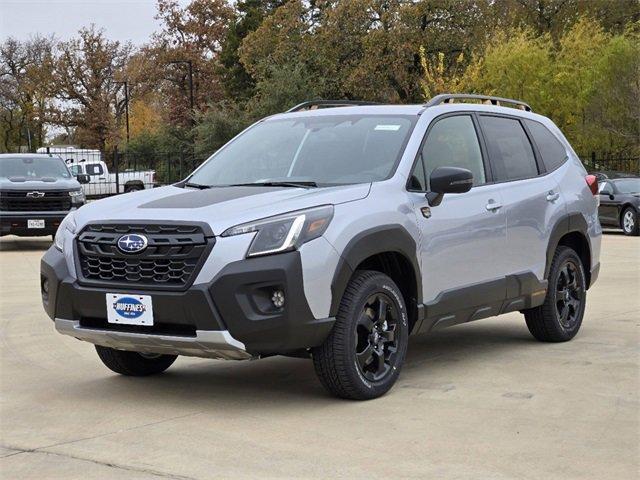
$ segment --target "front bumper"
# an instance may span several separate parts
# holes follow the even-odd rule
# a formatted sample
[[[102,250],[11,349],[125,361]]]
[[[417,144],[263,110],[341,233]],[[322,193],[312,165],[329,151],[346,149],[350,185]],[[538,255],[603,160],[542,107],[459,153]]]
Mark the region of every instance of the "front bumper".
[[[247,358],[264,355],[292,353],[322,344],[334,324],[335,318],[316,319],[311,312],[304,293],[301,261],[299,251],[229,263],[210,282],[193,285],[185,291],[141,290],[132,285],[131,289],[84,285],[69,273],[65,256],[52,246],[45,254],[41,262],[41,286],[43,305],[50,318],[55,321],[59,332],[96,344],[126,350],[217,358]],[[151,295],[153,304],[154,326],[141,326],[115,325],[107,322],[106,293]],[[285,297],[285,307],[278,309],[272,305],[269,294],[276,289],[283,290]]]
[[[42,236],[54,234],[62,221],[68,212],[38,212],[26,213],[4,212],[0,212],[0,235],[6,235],[11,234],[21,236]],[[28,220],[35,219],[44,220],[45,224],[45,228],[28,228]]]
[[[59,333],[71,336],[97,345],[136,352],[192,356],[235,360],[252,359],[252,355],[246,352],[244,344],[236,340],[226,331],[195,331],[195,337],[162,335],[153,335],[120,331],[111,331],[82,327],[79,321],[61,319],[55,318],[55,327]]]

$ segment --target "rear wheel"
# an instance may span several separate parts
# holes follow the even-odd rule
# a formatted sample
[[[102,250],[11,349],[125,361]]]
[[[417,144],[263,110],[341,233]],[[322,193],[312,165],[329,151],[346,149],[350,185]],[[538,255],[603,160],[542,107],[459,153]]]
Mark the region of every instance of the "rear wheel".
[[[548,342],[561,342],[570,340],[576,335],[580,328],[585,310],[586,298],[586,286],[584,268],[579,257],[573,249],[563,246],[559,246],[554,255],[549,275],[547,291],[544,304],[538,307],[524,311],[525,319],[530,332],[538,340]]]
[[[161,373],[171,366],[178,356],[173,355],[151,354],[145,354],[129,351],[124,351],[97,345],[95,347],[99,357],[106,367],[117,373],[129,376],[146,376]]]
[[[135,192],[136,191],[140,191],[144,189],[145,188],[141,185],[137,184],[133,184],[131,185],[126,185],[125,188],[125,193]]]
[[[343,296],[332,332],[322,345],[314,349],[312,353],[315,370],[322,383],[329,392],[341,398],[364,400],[379,397],[388,391],[398,378],[406,354],[408,339],[408,325],[406,309],[401,292],[392,280],[384,274],[373,271],[357,271],[351,279]]]
[[[624,211],[621,217],[621,227],[625,235],[636,236],[640,235],[640,225],[638,221],[638,215],[636,211],[631,207],[627,207]]]

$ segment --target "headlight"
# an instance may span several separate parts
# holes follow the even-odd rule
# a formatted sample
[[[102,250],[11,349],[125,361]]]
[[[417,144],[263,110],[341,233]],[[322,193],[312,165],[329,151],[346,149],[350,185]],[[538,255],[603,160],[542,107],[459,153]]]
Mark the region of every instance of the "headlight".
[[[64,236],[68,230],[71,234],[75,234],[76,228],[77,228],[74,217],[75,213],[73,212],[69,212],[60,224],[56,232],[54,239],[54,245],[60,252],[64,252]]]
[[[311,209],[293,212],[239,225],[231,228],[222,233],[223,237],[231,236],[249,233],[256,233],[247,253],[249,257],[278,253],[293,250],[305,243],[322,235],[326,230],[333,216],[333,206],[324,206]]]
[[[82,189],[77,190],[69,191],[69,194],[71,198],[72,204],[84,204],[85,202],[85,197],[84,193]]]

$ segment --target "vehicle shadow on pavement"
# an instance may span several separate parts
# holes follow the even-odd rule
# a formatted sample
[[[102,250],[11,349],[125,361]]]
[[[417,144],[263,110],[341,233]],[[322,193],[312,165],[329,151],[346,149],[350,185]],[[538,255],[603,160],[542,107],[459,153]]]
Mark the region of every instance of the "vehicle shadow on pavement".
[[[259,401],[260,408],[268,408],[275,411],[292,406],[304,398],[306,406],[315,405],[321,406],[338,401],[326,393],[316,377],[311,360],[279,357],[273,357],[258,361],[230,362],[200,360],[186,364],[180,359],[166,372],[155,377],[135,378],[114,375],[90,380],[90,386],[83,382],[74,395],[72,388],[67,390],[67,395],[74,396],[79,393],[101,396],[104,401],[130,402],[133,396],[141,401],[152,398],[154,403],[161,403],[178,408],[187,400],[190,408],[214,408],[222,406],[227,410],[254,408]],[[539,346],[528,333],[523,319],[521,324],[511,322],[467,328],[457,327],[429,335],[416,336],[410,340],[408,356],[400,378],[390,395],[402,388],[419,388],[428,383],[430,378],[442,377],[443,371],[455,364],[457,369],[485,368],[484,361],[494,364],[504,359],[504,354],[510,351],[516,352],[527,346]],[[95,369],[104,368],[96,362]]]
[[[27,239],[15,237],[3,237],[0,241],[0,251],[35,251],[40,250],[44,252],[52,245],[52,241],[50,237],[32,238]]]

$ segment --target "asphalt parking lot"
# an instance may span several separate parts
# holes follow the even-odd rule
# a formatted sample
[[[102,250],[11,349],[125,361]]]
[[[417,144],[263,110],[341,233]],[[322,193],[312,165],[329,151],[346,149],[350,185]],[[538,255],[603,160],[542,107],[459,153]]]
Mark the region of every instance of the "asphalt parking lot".
[[[600,279],[588,294],[588,305],[582,331],[571,343],[539,344],[529,335],[522,316],[515,313],[411,339],[407,363],[395,388],[383,398],[365,403],[336,400],[323,391],[308,360],[275,357],[253,362],[230,362],[181,358],[165,374],[150,378],[126,378],[113,374],[100,363],[92,345],[56,334],[39,301],[39,262],[49,240],[6,237],[0,240],[0,381],[0,476],[4,479],[84,479],[341,478],[554,479],[558,478],[637,479],[640,463],[640,364],[638,327],[640,322],[640,240],[612,233],[604,236]]]

